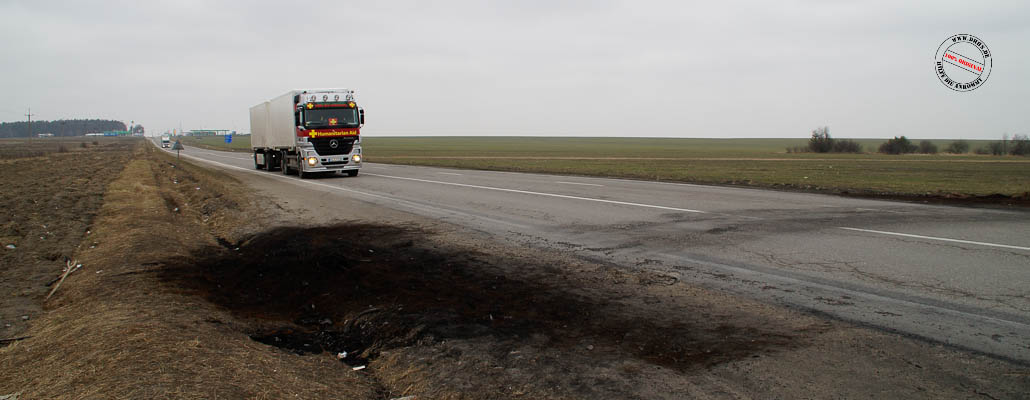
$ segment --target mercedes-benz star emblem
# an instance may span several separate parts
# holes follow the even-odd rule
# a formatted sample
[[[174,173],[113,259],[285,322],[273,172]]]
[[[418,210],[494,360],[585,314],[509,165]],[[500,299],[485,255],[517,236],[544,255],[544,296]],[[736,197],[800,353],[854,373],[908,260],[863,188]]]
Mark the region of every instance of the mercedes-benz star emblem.
[[[334,139],[329,142],[330,147],[334,149],[338,148],[339,144],[337,140],[335,139]]]

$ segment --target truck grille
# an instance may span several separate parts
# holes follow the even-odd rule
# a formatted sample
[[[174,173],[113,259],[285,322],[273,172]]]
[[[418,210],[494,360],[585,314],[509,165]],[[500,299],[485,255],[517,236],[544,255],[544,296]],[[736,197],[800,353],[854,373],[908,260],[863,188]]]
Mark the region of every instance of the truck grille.
[[[349,154],[352,150],[354,145],[355,139],[351,138],[310,138],[309,141],[319,155],[334,155]],[[332,143],[334,140],[337,144],[335,148],[333,148]]]

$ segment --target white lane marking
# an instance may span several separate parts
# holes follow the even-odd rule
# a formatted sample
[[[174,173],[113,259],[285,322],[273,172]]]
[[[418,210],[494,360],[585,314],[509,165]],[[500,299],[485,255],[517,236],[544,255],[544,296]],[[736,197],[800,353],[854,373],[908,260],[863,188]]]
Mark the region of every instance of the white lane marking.
[[[571,182],[563,181],[555,181],[555,183],[564,184],[574,185],[593,186],[603,187],[605,185],[586,183]]]
[[[646,204],[609,200],[581,197],[539,192],[475,185],[446,182],[404,177],[386,175],[370,173],[366,173],[365,175],[422,182],[487,190],[543,196],[596,202],[659,209],[676,211],[694,213],[708,213],[704,211]]]
[[[902,212],[891,210],[886,210],[867,208],[856,208],[856,210],[861,211],[882,212],[892,213],[899,214],[904,214],[904,212]]]
[[[441,172],[439,173],[441,174],[448,175],[461,176],[464,174],[457,173]]]
[[[580,176],[576,178],[595,180],[630,183],[668,185],[692,187],[720,189],[718,186],[686,183],[640,180],[584,176]],[[509,174],[527,176],[549,177],[556,178],[568,178],[568,176],[558,175],[550,173],[520,172],[485,170],[473,170],[485,174]],[[384,166],[401,167],[423,169],[436,169],[439,167],[402,164],[394,164],[374,163],[376,167]],[[723,189],[760,190],[756,188],[752,189],[744,188],[720,188]]]
[[[659,253],[658,255],[707,266],[714,269],[728,270],[743,275],[766,277],[766,279],[778,279],[787,283],[813,287],[833,292],[841,292],[857,297],[898,304],[911,307],[917,307],[957,314],[966,317],[980,318],[1022,329],[1030,327],[1027,323],[1011,319],[965,311],[940,305],[927,304],[922,302],[893,297],[887,294],[881,294],[839,286],[832,283],[824,283],[804,277],[796,277],[784,274],[753,269],[712,261],[701,260],[684,255],[679,255],[667,253]],[[764,279],[755,279],[760,282]]]
[[[198,157],[195,155],[183,155],[189,158],[203,162],[222,166],[266,177],[285,180],[298,185],[308,184],[327,188],[391,201],[397,203],[402,203],[410,208],[439,213],[449,213],[449,214],[486,220],[529,230],[528,226],[520,224],[487,217],[465,213],[444,208],[435,207],[428,205],[388,196],[365,192],[327,184],[302,180],[298,178],[285,176],[280,174],[271,174],[263,171],[240,167],[219,162]]]
[[[941,241],[979,245],[986,246],[1030,251],[1030,247],[1025,247],[1001,244],[963,240],[937,237],[891,232],[845,227],[837,227],[841,229],[863,232],[906,237]]]

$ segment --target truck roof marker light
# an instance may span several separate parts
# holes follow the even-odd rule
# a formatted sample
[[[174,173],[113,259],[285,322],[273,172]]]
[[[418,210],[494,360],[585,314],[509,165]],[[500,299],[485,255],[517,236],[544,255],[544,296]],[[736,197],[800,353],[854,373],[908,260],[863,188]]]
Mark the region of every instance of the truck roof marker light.
[[[334,97],[334,101],[339,101],[339,95],[335,95]]]
[[[353,102],[349,102],[347,105],[352,108],[355,107],[355,103]]]
[[[314,108],[314,104],[309,102],[309,103],[306,104],[306,108],[308,109],[312,109]]]

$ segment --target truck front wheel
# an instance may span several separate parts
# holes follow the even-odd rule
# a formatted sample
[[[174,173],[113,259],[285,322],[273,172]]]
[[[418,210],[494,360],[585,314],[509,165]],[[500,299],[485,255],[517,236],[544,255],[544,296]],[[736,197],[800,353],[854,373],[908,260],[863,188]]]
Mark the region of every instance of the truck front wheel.
[[[300,179],[305,179],[312,177],[312,173],[307,173],[304,171],[303,160],[302,158],[298,158],[298,166],[297,173]]]
[[[349,170],[345,173],[350,177],[354,177],[358,176],[359,171],[357,170]]]

